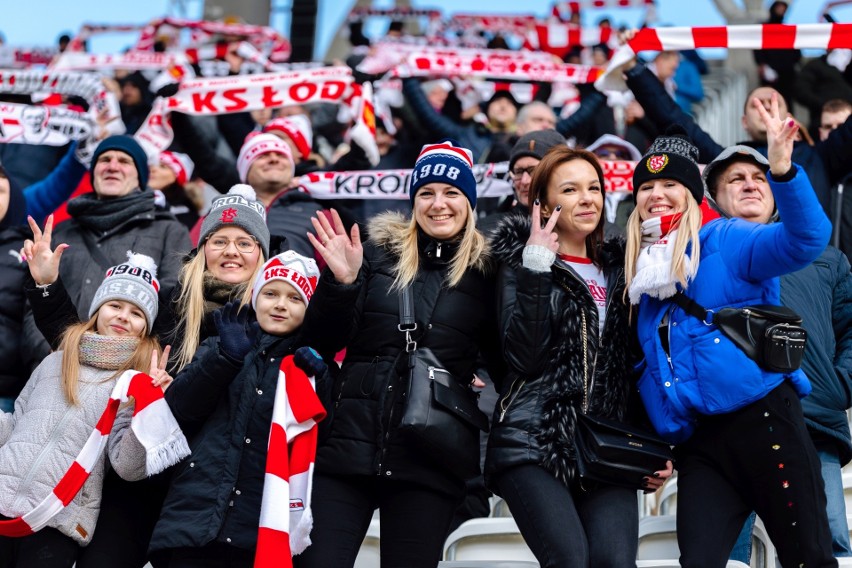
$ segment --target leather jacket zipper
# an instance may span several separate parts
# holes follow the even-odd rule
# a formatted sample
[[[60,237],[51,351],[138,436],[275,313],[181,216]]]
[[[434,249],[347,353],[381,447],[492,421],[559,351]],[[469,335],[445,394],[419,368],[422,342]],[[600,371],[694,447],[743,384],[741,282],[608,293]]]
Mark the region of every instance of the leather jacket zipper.
[[[499,420],[497,421],[502,422],[508,409],[519,395],[522,389],[525,384],[526,380],[519,377],[513,381],[507,394],[500,402],[500,406],[501,410]],[[511,395],[518,380],[522,380],[514,396]]]

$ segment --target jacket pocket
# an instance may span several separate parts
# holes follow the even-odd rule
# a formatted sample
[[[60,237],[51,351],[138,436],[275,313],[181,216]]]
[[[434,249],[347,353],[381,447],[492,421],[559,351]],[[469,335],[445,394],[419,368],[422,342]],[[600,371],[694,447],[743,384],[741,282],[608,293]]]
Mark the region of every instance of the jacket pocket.
[[[721,414],[733,411],[742,407],[765,394],[764,374],[757,365],[716,328],[705,335],[695,339],[693,343],[694,370],[697,376],[698,396],[691,401],[697,411],[703,414]]]

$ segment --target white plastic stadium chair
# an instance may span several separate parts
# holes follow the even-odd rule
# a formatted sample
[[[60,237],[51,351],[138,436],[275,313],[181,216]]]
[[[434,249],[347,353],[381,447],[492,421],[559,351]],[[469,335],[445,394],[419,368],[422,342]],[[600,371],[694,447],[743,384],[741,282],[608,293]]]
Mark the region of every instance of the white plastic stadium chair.
[[[448,561],[476,560],[493,561],[506,561],[511,560],[536,562],[535,558],[523,539],[513,518],[509,517],[489,517],[468,520],[450,534],[445,543],[444,550],[444,559]]]

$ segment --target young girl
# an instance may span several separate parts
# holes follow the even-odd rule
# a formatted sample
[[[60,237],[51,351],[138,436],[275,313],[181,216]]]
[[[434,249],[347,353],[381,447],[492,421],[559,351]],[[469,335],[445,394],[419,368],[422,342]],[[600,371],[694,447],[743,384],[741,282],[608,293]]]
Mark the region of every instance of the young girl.
[[[231,568],[252,566],[255,558],[264,492],[271,421],[278,410],[277,393],[283,359],[295,353],[295,362],[307,375],[320,377],[326,371],[324,362],[305,346],[309,339],[301,330],[306,309],[315,289],[319,273],[315,262],[291,250],[271,258],[258,273],[254,283],[251,305],[257,314],[257,323],[249,320],[249,310],[232,301],[214,314],[218,334],[204,341],[198,349],[194,359],[177,377],[165,397],[181,425],[196,433],[191,439],[192,457],[176,468],[151,541],[152,559],[170,568],[199,566]],[[272,510],[277,521],[288,514],[286,503]],[[277,453],[275,463],[280,465],[281,455]],[[289,509],[294,511],[292,494]],[[293,546],[292,552],[298,553],[300,548]],[[284,556],[277,565],[284,566]]]
[[[172,380],[164,370],[168,353],[161,354],[158,341],[149,334],[158,309],[156,267],[149,256],[129,254],[127,262],[109,269],[91,304],[88,321],[70,326],[63,336],[60,349],[48,356],[34,372],[16,402],[14,413],[0,413],[0,511],[7,520],[22,517],[31,528],[40,504],[54,492],[60,498],[68,478],[83,473],[79,470],[91,445],[88,441],[96,429],[102,431],[110,424],[102,418],[117,382],[124,372],[133,369],[149,370],[153,385],[164,388]],[[0,565],[23,567],[71,567],[81,549],[91,541],[99,514],[106,455],[100,451],[79,492],[69,492],[73,499],[52,516],[41,529],[28,536],[0,539]],[[162,458],[159,469],[164,469],[188,454],[186,441],[165,404],[148,405],[168,427],[128,436],[131,418],[130,407],[123,408],[111,428],[107,444],[111,466],[124,478],[135,481],[157,471],[146,471],[147,448]],[[11,523],[0,523],[0,534],[18,536],[11,531]]]

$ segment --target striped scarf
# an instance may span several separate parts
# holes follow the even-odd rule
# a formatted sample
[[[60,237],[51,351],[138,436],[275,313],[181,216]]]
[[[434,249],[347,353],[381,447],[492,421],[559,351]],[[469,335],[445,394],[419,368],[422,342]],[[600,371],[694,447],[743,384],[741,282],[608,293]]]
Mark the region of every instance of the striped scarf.
[[[282,359],[274,403],[263,490],[255,568],[292,568],[292,555],[298,555],[310,545],[310,533],[313,523],[310,508],[312,480],[317,443],[317,424],[327,415],[315,391],[314,377],[308,377],[295,363],[292,355]]]
[[[0,522],[0,535],[10,537],[21,537],[33,534],[42,528],[71,502],[84,484],[92,470],[96,466],[105,447],[120,405],[133,397],[135,401],[131,429],[146,450],[146,472],[150,475],[158,473],[189,455],[190,451],[187,442],[163,397],[162,389],[151,385],[151,376],[131,370],[125,372],[118,378],[105,410],[91,434],[74,461],[51,492],[31,511],[20,517]]]
[[[643,221],[641,225],[642,235],[640,253],[636,261],[636,273],[629,286],[629,296],[631,304],[638,304],[643,294],[662,299],[669,298],[677,292],[676,281],[672,273],[673,250],[681,215],[677,214],[651,218]],[[687,257],[686,263],[687,269],[687,279],[691,279],[695,273],[690,269],[692,265]]]

